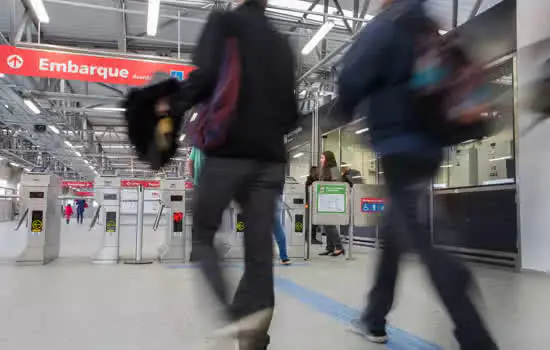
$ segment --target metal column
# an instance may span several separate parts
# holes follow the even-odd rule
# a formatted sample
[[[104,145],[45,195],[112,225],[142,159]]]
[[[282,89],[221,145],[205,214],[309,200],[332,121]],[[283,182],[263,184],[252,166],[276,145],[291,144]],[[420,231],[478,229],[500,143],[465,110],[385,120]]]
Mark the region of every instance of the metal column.
[[[134,259],[123,262],[126,264],[132,264],[137,265],[146,264],[150,264],[154,261],[150,260],[144,260],[142,256],[143,240],[143,225],[144,203],[144,186],[140,184],[137,188],[138,193],[137,210],[137,224],[136,233],[135,254]]]

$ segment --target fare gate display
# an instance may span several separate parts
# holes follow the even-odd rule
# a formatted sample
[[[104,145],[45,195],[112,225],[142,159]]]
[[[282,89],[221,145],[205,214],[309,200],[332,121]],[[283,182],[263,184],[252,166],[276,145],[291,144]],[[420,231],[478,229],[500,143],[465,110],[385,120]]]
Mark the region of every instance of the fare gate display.
[[[61,181],[57,176],[53,175],[38,173],[24,173],[21,178],[21,189],[22,207],[26,209],[21,219],[21,223],[26,219],[27,237],[27,243],[23,250],[16,259],[16,263],[27,264],[45,264],[59,257],[60,245],[60,235],[61,223],[59,215],[58,197],[61,191]]]
[[[100,204],[98,211],[100,221],[104,223],[104,228],[102,240],[99,250],[97,251],[92,260],[94,263],[105,264],[115,264],[119,262],[120,258],[120,215],[121,179],[118,177],[103,176],[96,178],[94,188],[95,186],[96,199]]]
[[[159,261],[172,263],[179,262],[181,263],[189,261],[189,257],[191,245],[191,234],[186,232],[185,227],[185,193],[186,187],[185,180],[181,179],[162,179],[160,185],[162,205],[168,210],[166,217],[167,222],[164,242],[159,249]],[[160,220],[161,211],[156,219]]]

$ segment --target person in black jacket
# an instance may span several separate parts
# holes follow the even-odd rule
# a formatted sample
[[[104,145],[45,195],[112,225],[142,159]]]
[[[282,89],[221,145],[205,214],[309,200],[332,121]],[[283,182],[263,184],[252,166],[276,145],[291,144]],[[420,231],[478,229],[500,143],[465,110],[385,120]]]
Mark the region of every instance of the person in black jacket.
[[[266,0],[247,0],[232,12],[213,12],[207,22],[194,53],[194,63],[197,67],[182,84],[179,92],[157,106],[158,114],[165,113],[172,108],[176,110],[183,104],[190,106],[209,100],[217,85],[226,39],[237,38],[242,70],[238,104],[236,114],[228,128],[225,142],[214,149],[205,150],[206,159],[195,192],[193,211],[193,231],[196,236],[194,250],[209,284],[218,299],[225,307],[228,319],[228,326],[218,331],[218,335],[238,336],[240,349],[253,350],[266,349],[269,342],[268,330],[274,306],[274,288],[272,235],[276,200],[283,189],[287,156],[283,137],[294,128],[298,121],[298,110],[294,92],[295,81],[293,53],[287,39],[280,34],[269,21],[265,14]],[[222,219],[222,214],[234,198],[242,209],[246,228],[244,234],[245,256],[245,270],[232,302],[226,300],[228,290],[223,278],[217,252],[214,246],[214,238]]]
[[[399,262],[406,248],[405,242],[410,242],[419,254],[429,273],[430,278],[456,327],[455,335],[462,350],[496,350],[497,346],[485,326],[479,313],[468,294],[468,289],[474,285],[472,274],[462,263],[440,250],[434,248],[430,240],[429,228],[419,222],[418,202],[426,193],[442,159],[442,146],[423,125],[424,114],[418,112],[411,92],[410,83],[415,63],[415,39],[429,31],[437,36],[437,29],[423,8],[424,0],[384,0],[385,10],[368,24],[345,56],[339,82],[340,107],[343,113],[350,119],[363,100],[368,100],[367,111],[359,111],[368,117],[367,122],[370,129],[370,140],[375,151],[381,155],[381,160],[389,202],[389,206],[384,215],[385,220],[381,234],[384,239],[384,248],[377,270],[374,285],[369,294],[368,305],[361,318],[353,323],[353,329],[371,341],[383,343],[388,340],[386,329],[386,317],[393,305]]]

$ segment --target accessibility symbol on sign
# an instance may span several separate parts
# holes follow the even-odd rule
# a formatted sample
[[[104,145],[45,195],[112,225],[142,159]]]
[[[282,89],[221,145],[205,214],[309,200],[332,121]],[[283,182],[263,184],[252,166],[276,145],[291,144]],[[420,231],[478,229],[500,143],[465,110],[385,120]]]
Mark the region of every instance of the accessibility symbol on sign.
[[[19,69],[23,65],[24,61],[22,57],[14,54],[7,57],[7,63],[10,68],[15,69]]]

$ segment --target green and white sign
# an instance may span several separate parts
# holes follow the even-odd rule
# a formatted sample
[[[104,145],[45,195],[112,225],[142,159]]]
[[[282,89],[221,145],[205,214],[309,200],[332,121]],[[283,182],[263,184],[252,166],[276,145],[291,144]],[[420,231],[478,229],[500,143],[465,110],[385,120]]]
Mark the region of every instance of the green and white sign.
[[[317,192],[316,190],[317,198],[316,200],[317,204],[316,208],[317,213],[332,214],[342,214],[346,213],[347,207],[347,188],[345,184],[333,183],[335,184],[321,183],[317,185]]]

